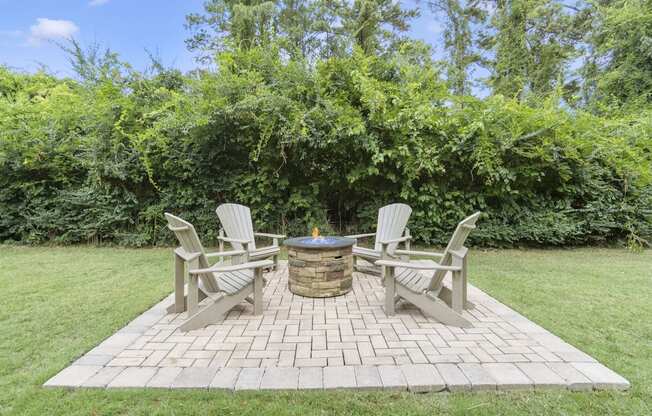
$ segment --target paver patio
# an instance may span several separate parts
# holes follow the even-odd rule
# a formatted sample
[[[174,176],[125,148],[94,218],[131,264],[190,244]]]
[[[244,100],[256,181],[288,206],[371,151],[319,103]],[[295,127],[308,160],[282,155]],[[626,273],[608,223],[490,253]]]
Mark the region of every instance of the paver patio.
[[[627,390],[629,382],[597,361],[473,286],[469,286],[469,299],[477,306],[463,315],[473,323],[473,328],[450,327],[424,316],[419,310],[405,303],[400,304],[394,317],[387,317],[384,312],[384,290],[377,276],[354,272],[353,291],[344,296],[322,299],[305,298],[292,294],[287,288],[287,262],[281,262],[278,271],[266,274],[268,283],[264,290],[264,312],[262,316],[252,316],[252,305],[243,303],[235,308],[220,322],[202,329],[183,333],[175,328],[185,320],[185,314],[165,314],[165,307],[172,302],[172,295],[160,302],[46,382],[46,387],[98,387],[203,388],[224,390],[369,389],[407,390],[415,392],[560,388],[574,390],[609,389]]]

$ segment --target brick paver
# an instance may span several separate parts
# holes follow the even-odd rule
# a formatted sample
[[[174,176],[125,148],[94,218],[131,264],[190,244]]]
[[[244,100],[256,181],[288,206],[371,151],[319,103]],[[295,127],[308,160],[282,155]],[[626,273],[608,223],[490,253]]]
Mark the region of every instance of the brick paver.
[[[515,365],[511,363],[487,363],[482,366],[496,382],[497,389],[502,390],[529,389],[534,387],[532,380]]]
[[[448,390],[452,392],[455,391],[466,391],[471,390],[472,386],[470,380],[466,377],[461,369],[456,364],[448,363],[442,363],[435,366],[437,370],[443,379]]]
[[[188,368],[183,368],[181,372],[176,376],[172,383],[172,388],[200,388],[204,389],[208,388],[218,370],[217,368],[203,368],[192,367]]]
[[[316,389],[318,390],[323,388],[323,369],[320,367],[305,367],[299,369],[298,388],[304,390],[312,390]]]
[[[355,367],[355,373],[356,385],[358,389],[377,390],[382,389],[383,385],[377,367]]]
[[[475,363],[462,363],[457,366],[469,381],[471,389],[475,391],[492,390],[496,390],[497,386],[496,380],[490,376],[488,372],[483,368],[481,364]]]
[[[147,387],[156,388],[171,388],[173,382],[179,374],[184,369],[179,367],[167,367],[158,369],[157,373],[147,382]]]
[[[118,374],[108,385],[108,387],[115,388],[130,388],[146,386],[149,381],[155,374],[157,372],[157,368],[145,367],[128,367]]]
[[[516,363],[517,367],[533,381],[535,389],[562,388],[566,388],[566,383],[564,379],[543,363],[537,362],[533,363]]]
[[[591,390],[593,387],[593,383],[577,369],[568,363],[551,362],[546,365],[564,379],[569,390],[576,391]]]
[[[408,384],[408,389],[413,392],[419,392],[440,391],[446,389],[446,384],[434,365],[428,364],[408,364],[401,366],[401,370]]]
[[[354,272],[353,290],[344,296],[316,299],[296,296],[287,290],[287,264],[282,261],[279,270],[266,275],[267,284],[264,290],[264,313],[259,316],[252,316],[252,306],[246,302],[237,306],[220,321],[201,329],[182,333],[177,328],[185,320],[185,314],[166,314],[165,309],[172,301],[172,295],[150,309],[46,382],[47,387],[122,387],[203,388],[233,390],[282,389],[376,389],[424,391],[441,391],[550,388],[565,388],[577,390],[630,388],[627,380],[600,364],[594,359],[474,287],[469,287],[469,300],[477,306],[463,313],[474,326],[470,328],[448,327],[423,314],[416,308],[404,302],[400,303],[394,316],[388,317],[384,311],[384,290],[377,276]]]
[[[241,369],[235,368],[220,368],[209,386],[210,389],[223,390],[234,390],[236,382],[237,382]]]
[[[104,367],[96,373],[83,383],[80,385],[83,387],[106,387],[117,375],[121,373],[124,369],[123,367]]]
[[[73,365],[66,368],[46,382],[43,386],[48,387],[77,387],[81,385],[93,376],[99,371],[103,369],[103,367],[94,365],[84,366]]]
[[[235,384],[235,390],[258,390],[260,386],[265,370],[261,368],[243,368],[240,372],[237,380]]]
[[[324,389],[349,389],[356,388],[357,385],[355,375],[355,367],[334,366],[330,367],[325,367],[323,371]]]

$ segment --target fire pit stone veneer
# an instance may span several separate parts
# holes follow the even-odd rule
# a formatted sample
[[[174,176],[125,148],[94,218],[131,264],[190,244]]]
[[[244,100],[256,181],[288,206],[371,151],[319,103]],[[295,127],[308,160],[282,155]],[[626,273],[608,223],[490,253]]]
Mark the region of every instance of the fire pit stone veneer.
[[[288,284],[290,292],[302,296],[320,298],[344,295],[352,289],[352,271],[353,265],[352,250],[355,240],[341,237],[300,237],[286,240],[283,244],[288,247],[289,270]]]

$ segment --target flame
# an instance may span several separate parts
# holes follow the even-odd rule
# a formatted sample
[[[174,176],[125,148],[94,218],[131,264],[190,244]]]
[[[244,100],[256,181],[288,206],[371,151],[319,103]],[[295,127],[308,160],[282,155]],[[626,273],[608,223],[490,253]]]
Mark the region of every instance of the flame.
[[[316,239],[317,238],[320,236],[319,231],[320,230],[316,227],[313,227],[312,232],[312,237]]]

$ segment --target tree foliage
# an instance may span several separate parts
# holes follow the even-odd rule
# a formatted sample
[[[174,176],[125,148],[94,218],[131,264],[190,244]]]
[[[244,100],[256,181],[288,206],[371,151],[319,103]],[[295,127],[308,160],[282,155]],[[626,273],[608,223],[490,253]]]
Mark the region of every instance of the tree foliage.
[[[418,15],[417,9],[405,9],[398,3],[391,0],[355,0],[350,3],[343,0],[282,0],[270,1],[208,0],[204,4],[204,13],[196,13],[188,15],[186,25],[194,34],[186,43],[191,50],[201,52],[200,59],[211,62],[218,51],[267,45],[273,37],[276,44],[292,57],[311,60],[317,57],[328,57],[350,53],[353,47],[358,47],[368,54],[380,53],[394,46],[401,38],[398,34],[409,29],[409,21]]]
[[[597,2],[592,5],[592,26],[588,39],[592,48],[584,69],[587,85],[586,95],[589,100],[589,106],[593,108],[603,106],[627,107],[631,111],[636,111],[642,106],[649,106],[652,102],[652,0],[639,0],[625,1],[619,0],[608,2]]]
[[[481,7],[481,1],[477,0],[466,1],[462,0],[431,0],[427,3],[432,11],[443,13],[445,17],[444,46],[448,53],[447,60],[447,76],[450,86],[451,92],[456,95],[468,95],[471,91],[469,73],[471,65],[481,60],[481,56],[474,50],[473,25],[486,20],[486,14]]]
[[[577,45],[582,38],[586,14],[581,10],[573,8],[569,11],[564,3],[551,0],[498,0],[489,22],[490,31],[482,35],[481,46],[493,53],[493,57],[488,60],[491,72],[490,83],[493,92],[525,100],[529,97],[538,98],[548,96],[560,88],[567,87],[569,67],[573,59],[579,56]]]

